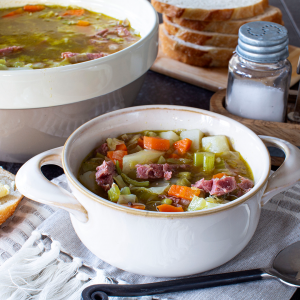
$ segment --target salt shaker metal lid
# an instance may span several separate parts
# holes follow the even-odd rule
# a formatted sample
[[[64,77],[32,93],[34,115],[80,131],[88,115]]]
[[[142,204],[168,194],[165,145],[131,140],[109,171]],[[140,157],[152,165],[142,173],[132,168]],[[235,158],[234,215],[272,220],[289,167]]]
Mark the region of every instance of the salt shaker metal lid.
[[[241,57],[245,59],[253,62],[262,63],[274,63],[286,59],[289,55],[288,46],[289,42],[287,29],[283,26],[275,23],[263,21],[258,21],[245,24],[239,28],[239,36],[238,45],[236,49],[236,53]]]

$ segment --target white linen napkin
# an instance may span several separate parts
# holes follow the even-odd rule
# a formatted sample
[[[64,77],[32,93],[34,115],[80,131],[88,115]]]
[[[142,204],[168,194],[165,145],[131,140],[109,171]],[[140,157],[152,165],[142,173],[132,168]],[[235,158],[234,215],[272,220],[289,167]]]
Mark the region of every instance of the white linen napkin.
[[[28,199],[24,198],[13,216],[0,227],[0,265],[6,260],[17,252],[28,238],[33,230],[37,229],[49,235],[54,239],[60,242],[63,248],[72,255],[83,259],[85,263],[97,268],[104,269],[107,276],[112,278],[134,284],[167,280],[171,278],[158,278],[136,275],[116,268],[104,262],[91,253],[81,242],[74,231],[68,213],[62,210],[34,202]],[[242,252],[229,262],[213,270],[202,274],[214,274],[260,268],[269,267],[276,254],[288,245],[300,240],[300,185],[299,183],[291,189],[274,197],[267,205],[263,207],[258,227],[251,241]],[[264,300],[283,299],[290,299],[296,290],[273,279],[267,280],[185,292],[153,296],[147,299],[185,299],[189,300],[204,299],[259,299]],[[68,189],[65,174],[53,180],[54,183]]]

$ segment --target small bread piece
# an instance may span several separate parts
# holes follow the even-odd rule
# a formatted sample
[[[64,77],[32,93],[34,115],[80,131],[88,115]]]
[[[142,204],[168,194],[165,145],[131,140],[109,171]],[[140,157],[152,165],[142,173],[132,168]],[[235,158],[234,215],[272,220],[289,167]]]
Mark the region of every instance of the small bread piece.
[[[174,36],[169,35],[161,24],[159,34],[160,40],[163,52],[168,56],[173,59],[180,61],[184,63],[201,67],[227,67],[230,59],[235,49],[233,48],[226,48],[207,46],[203,46],[195,45],[191,43],[185,42],[179,39]]]
[[[264,13],[265,10],[268,6],[268,0],[187,0],[151,0],[151,3],[158,12],[163,13],[171,17],[182,18],[193,20],[208,21],[224,21],[228,20],[250,18]]]
[[[234,35],[217,33],[200,31],[193,30],[179,25],[175,23],[170,22],[167,16],[164,15],[164,26],[169,35],[173,35],[182,40],[188,42],[198,45],[214,46],[219,47],[231,48],[235,48],[238,44],[238,35]]]
[[[6,221],[14,212],[16,208],[20,202],[22,200],[23,196],[15,187],[15,176],[9,172],[5,170],[0,167],[0,183],[4,185],[8,185],[10,188],[10,193],[4,197],[0,198],[0,225]]]
[[[199,21],[191,20],[180,18],[165,16],[166,19],[173,23],[175,23],[183,27],[188,28],[193,30],[202,31],[213,32],[227,34],[238,34],[240,27],[245,24],[250,22],[261,21],[265,21],[277,23],[283,25],[282,17],[282,13],[280,9],[273,6],[269,6],[263,14],[251,18],[236,20],[232,20],[221,22],[217,22]]]

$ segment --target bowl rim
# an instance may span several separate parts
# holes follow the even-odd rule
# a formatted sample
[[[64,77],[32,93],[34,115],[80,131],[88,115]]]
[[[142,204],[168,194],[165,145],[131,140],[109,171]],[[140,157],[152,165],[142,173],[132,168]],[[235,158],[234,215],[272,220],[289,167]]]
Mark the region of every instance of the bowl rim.
[[[143,43],[152,38],[154,34],[158,33],[159,21],[158,15],[154,8],[149,1],[143,0],[149,8],[149,13],[151,10],[153,17],[153,25],[151,29],[148,34],[143,37],[135,43],[119,51],[104,57],[103,57],[88,61],[69,65],[50,68],[36,69],[28,69],[24,70],[20,68],[5,70],[0,70],[0,77],[4,75],[5,76],[12,76],[16,75],[17,76],[30,73],[36,72],[36,74],[41,73],[52,73],[57,71],[62,72],[74,71],[77,70],[92,67],[96,65],[104,64],[110,61],[118,58],[122,56],[124,52],[128,52],[137,48]],[[140,1],[142,0],[137,0]]]
[[[102,205],[130,214],[149,217],[178,218],[196,217],[218,213],[231,209],[245,202],[257,194],[267,183],[271,167],[271,158],[266,146],[260,138],[250,129],[244,125],[228,117],[202,109],[175,105],[145,105],[126,108],[107,113],[97,117],[83,124],[72,133],[64,144],[62,152],[62,165],[66,176],[69,182],[81,193]],[[99,120],[114,117],[123,114],[133,112],[149,110],[156,110],[154,109],[183,111],[201,114],[231,122],[236,125],[242,128],[249,134],[256,139],[257,143],[261,145],[268,157],[268,168],[264,171],[260,180],[254,187],[254,189],[237,199],[223,205],[208,209],[196,211],[180,213],[174,212],[167,212],[169,213],[134,209],[117,204],[101,197],[95,194],[83,186],[69,168],[67,161],[67,154],[73,139],[82,131],[83,131],[92,124],[98,123]]]

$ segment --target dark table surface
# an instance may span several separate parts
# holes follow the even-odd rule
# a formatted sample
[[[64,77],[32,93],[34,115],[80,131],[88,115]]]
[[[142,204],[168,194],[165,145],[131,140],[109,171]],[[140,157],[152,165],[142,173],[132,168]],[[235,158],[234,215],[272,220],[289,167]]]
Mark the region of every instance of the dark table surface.
[[[134,102],[132,106],[158,104],[169,104],[194,107],[209,110],[209,101],[213,93],[213,92],[185,83],[157,73],[148,70],[144,84],[136,100]],[[283,13],[283,19],[289,32],[290,44],[296,46],[300,47],[300,0],[269,0],[270,4],[279,7]],[[61,168],[56,166],[44,166],[42,170],[44,174],[49,180],[62,174],[63,172]],[[2,167],[15,174],[21,166],[21,164],[1,162]],[[292,300],[300,299],[300,290],[298,289],[292,298]]]

